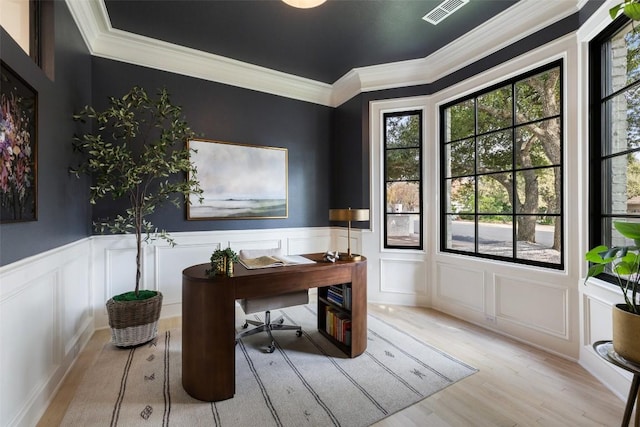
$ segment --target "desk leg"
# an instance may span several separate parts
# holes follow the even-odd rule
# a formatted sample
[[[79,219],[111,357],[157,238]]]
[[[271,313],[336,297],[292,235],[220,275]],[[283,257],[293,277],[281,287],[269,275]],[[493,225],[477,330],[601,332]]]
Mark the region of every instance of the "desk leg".
[[[636,401],[640,384],[640,375],[634,374],[628,397],[624,415],[622,425],[622,427],[628,427],[633,409],[634,405]],[[637,413],[636,415],[636,421],[637,419]]]
[[[235,310],[234,287],[223,281],[216,282],[212,280],[192,280],[183,276],[182,323],[183,336],[182,341],[182,383],[186,392],[196,399],[212,402],[233,398],[235,391]]]

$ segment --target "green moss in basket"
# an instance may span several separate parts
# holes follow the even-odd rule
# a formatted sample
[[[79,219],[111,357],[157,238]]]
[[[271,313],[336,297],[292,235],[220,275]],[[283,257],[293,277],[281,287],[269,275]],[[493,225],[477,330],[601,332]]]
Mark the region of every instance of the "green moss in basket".
[[[113,297],[113,301],[128,301],[145,300],[153,297],[157,295],[157,291],[144,290],[140,290],[137,297],[135,291],[130,291]]]

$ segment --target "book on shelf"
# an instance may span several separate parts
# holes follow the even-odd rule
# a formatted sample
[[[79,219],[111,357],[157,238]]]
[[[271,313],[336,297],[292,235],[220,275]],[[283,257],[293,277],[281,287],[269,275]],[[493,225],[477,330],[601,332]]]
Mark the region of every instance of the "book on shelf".
[[[327,291],[327,300],[332,303],[339,306],[347,309],[351,309],[351,286],[347,284],[341,285],[334,285],[329,287]]]
[[[351,345],[351,320],[349,316],[326,305],[326,319],[325,331],[336,340],[347,345]]]
[[[315,263],[315,261],[309,259],[298,255],[287,256],[281,255],[266,255],[253,258],[239,258],[239,262],[248,269],[256,269],[265,268],[294,265],[311,264]]]

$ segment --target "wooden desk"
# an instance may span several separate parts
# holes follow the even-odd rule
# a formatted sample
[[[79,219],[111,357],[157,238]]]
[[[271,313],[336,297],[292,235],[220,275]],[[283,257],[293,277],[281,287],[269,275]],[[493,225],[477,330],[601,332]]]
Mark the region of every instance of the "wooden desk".
[[[351,327],[351,345],[337,345],[350,357],[356,357],[365,351],[367,343],[367,300],[366,259],[356,262],[339,261],[335,263],[322,262],[322,254],[311,254],[303,256],[318,262],[311,264],[250,270],[238,263],[235,264],[233,277],[222,276],[208,277],[204,272],[211,266],[207,264],[196,265],[183,270],[182,313],[182,383],[185,390],[194,398],[205,401],[218,401],[234,397],[235,391],[235,299],[266,296],[319,287],[350,283],[352,288]],[[326,316],[324,308],[327,302],[318,297],[318,329],[324,333]],[[328,334],[323,333],[328,339],[333,340]]]

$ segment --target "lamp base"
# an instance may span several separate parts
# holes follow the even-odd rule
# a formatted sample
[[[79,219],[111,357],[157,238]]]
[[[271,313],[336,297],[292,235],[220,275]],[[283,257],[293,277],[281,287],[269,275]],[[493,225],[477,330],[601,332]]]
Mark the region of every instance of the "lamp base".
[[[340,252],[339,255],[339,260],[342,261],[349,262],[353,262],[362,260],[362,256],[358,254],[352,254],[349,256],[347,252]]]

